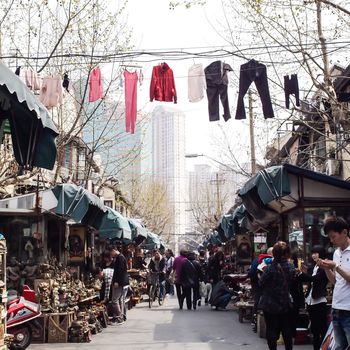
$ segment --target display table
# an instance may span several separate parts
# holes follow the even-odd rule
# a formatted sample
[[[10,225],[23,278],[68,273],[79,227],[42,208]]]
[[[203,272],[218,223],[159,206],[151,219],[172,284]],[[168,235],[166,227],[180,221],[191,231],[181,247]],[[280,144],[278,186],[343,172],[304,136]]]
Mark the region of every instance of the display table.
[[[74,311],[66,311],[68,312],[56,313],[50,313],[46,314],[47,318],[48,330],[48,334],[47,339],[48,343],[64,343],[68,342],[68,330],[72,323],[75,318],[76,312]]]

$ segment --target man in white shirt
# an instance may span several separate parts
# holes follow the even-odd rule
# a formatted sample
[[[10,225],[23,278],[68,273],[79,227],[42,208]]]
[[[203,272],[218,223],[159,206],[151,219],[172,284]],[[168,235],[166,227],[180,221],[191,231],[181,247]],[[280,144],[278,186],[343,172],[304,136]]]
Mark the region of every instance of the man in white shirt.
[[[330,217],[325,221],[324,230],[333,245],[337,247],[332,260],[324,259],[326,260],[319,259],[317,263],[321,268],[325,269],[326,274],[330,282],[335,284],[333,295],[332,307],[333,323],[335,341],[336,345],[335,350],[346,350],[350,344],[350,249],[349,226],[347,222],[342,217]]]

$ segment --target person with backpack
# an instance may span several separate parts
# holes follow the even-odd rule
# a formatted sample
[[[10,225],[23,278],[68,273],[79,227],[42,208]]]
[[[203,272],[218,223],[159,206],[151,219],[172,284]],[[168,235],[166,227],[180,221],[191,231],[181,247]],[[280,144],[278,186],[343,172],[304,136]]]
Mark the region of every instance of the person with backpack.
[[[322,246],[314,245],[311,250],[311,255],[314,262],[313,266],[309,270],[306,266],[302,265],[298,279],[303,282],[308,282],[308,288],[305,299],[311,324],[311,332],[313,335],[313,344],[314,350],[319,350],[328,328],[327,321],[327,303],[326,296],[327,292],[326,289],[328,281],[325,271],[317,266],[317,260],[325,258],[325,252]]]
[[[192,272],[193,274],[192,296],[193,300],[192,298],[193,309],[196,310],[198,300],[200,299],[199,288],[199,284],[202,279],[203,279],[202,274],[201,266],[199,262],[196,258],[196,254],[194,252],[190,252],[188,255],[188,260],[191,262],[195,269],[196,270]]]
[[[291,285],[295,277],[295,271],[294,267],[288,260],[290,253],[289,247],[286,242],[280,241],[273,246],[273,261],[267,267],[261,277],[259,283],[262,294],[259,303],[259,307],[263,310],[266,327],[266,335],[268,346],[270,350],[277,350],[277,341],[281,332],[282,334],[286,350],[292,350],[293,346],[293,327],[290,321],[293,315],[293,301],[291,297],[290,290]]]
[[[193,263],[187,258],[189,254],[184,260],[182,264],[181,277],[180,282],[182,287],[183,293],[183,300],[186,300],[187,311],[192,309],[192,290],[196,289],[197,284],[199,290],[199,278],[198,273]],[[196,296],[193,297],[196,298]]]

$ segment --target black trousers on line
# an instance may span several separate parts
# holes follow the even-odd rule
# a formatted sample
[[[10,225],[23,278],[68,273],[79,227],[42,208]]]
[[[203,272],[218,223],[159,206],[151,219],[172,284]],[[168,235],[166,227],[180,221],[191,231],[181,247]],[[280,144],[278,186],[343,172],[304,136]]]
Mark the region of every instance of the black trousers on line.
[[[228,84],[227,71],[232,71],[232,69],[229,65],[224,63],[220,61],[215,61],[205,68],[205,72],[207,88],[206,92],[207,92],[208,101],[209,119],[211,121],[217,121],[220,119],[219,110],[219,96],[221,101],[224,111],[223,117],[226,122],[231,118],[228,97]]]
[[[313,346],[314,350],[319,350],[322,342],[327,331],[328,326],[327,325],[327,307],[326,303],[318,303],[320,304],[308,305],[307,308],[311,323],[311,332],[313,335]]]
[[[264,317],[266,325],[266,336],[269,350],[277,350],[277,341],[279,337],[280,333],[282,333],[283,338],[286,350],[292,350],[293,346],[293,339],[292,335],[293,331],[291,322],[290,321],[290,312],[285,313],[281,314],[272,314],[264,311]]]
[[[300,106],[299,92],[298,79],[296,74],[292,74],[290,79],[288,75],[284,77],[284,82],[285,100],[285,104],[287,109],[289,109],[290,102],[289,100],[289,96],[294,93],[296,101],[296,106]]]
[[[226,122],[231,118],[228,97],[228,92],[227,94],[228,89],[227,85],[223,84],[218,85],[207,85],[208,108],[209,114],[209,121],[217,121],[220,119],[219,108],[219,96],[224,109],[223,117]]]
[[[265,119],[274,117],[274,114],[272,106],[268,83],[266,66],[254,60],[251,60],[245,64],[241,65],[240,69],[239,92],[236,114],[235,119],[246,119],[246,114],[244,102],[244,97],[253,81],[254,81],[256,87],[260,97],[262,103],[263,113]]]

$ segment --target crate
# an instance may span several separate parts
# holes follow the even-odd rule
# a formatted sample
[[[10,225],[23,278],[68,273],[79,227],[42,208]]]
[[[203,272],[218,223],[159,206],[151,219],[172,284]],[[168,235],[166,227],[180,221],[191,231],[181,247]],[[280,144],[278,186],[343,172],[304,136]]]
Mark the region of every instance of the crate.
[[[47,343],[64,343],[68,342],[68,331],[73,321],[75,316],[75,312],[71,311],[73,312],[57,313],[47,314],[48,320],[47,322],[48,328]]]
[[[38,292],[38,287],[41,282],[44,282],[49,284],[50,291],[52,290],[52,286],[54,281],[53,279],[35,279],[34,282],[34,289],[37,294]]]
[[[47,339],[47,328],[48,318],[46,314],[42,314],[42,315],[34,319],[30,322],[28,323],[31,328],[32,334],[32,343],[37,344],[45,343]]]

